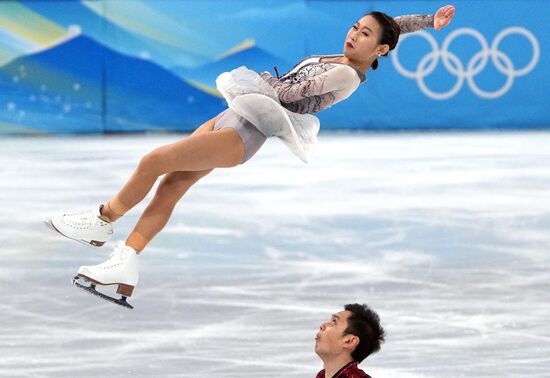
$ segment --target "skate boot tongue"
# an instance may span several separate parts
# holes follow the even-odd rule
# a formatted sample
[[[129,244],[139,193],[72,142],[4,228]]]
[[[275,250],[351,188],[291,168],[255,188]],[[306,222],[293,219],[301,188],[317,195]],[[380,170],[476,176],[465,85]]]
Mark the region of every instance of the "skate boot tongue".
[[[131,247],[126,245],[125,241],[118,241],[113,251],[110,255],[110,257],[117,255],[123,260],[127,259],[130,254],[137,254],[137,252]]]

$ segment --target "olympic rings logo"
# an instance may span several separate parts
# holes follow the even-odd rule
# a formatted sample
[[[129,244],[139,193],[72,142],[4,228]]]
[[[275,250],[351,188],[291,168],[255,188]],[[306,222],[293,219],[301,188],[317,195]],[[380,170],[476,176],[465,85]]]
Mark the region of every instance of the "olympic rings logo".
[[[510,27],[501,31],[495,38],[490,47],[487,41],[479,31],[471,28],[462,28],[455,30],[448,35],[440,50],[434,36],[424,31],[403,35],[400,40],[392,55],[392,62],[399,73],[408,78],[416,80],[419,87],[424,94],[433,99],[440,100],[448,99],[456,95],[466,81],[472,91],[480,97],[490,99],[495,99],[507,93],[512,86],[515,78],[526,75],[536,67],[540,56],[540,47],[537,38],[527,29],[520,27]],[[398,54],[398,47],[409,37],[422,37],[430,44],[432,51],[423,57],[418,64],[416,71],[410,71],[404,68],[399,61]],[[517,70],[509,56],[499,50],[499,46],[505,38],[513,34],[518,34],[525,37],[532,44],[533,54],[531,60],[526,66]],[[426,86],[425,79],[436,69],[440,58],[448,72],[457,78],[455,85],[447,92],[435,92]],[[507,77],[502,87],[492,92],[483,90],[475,83],[475,77],[488,65],[489,57],[498,71]],[[463,35],[470,36],[479,42],[481,49],[468,61],[466,69],[460,59],[453,53],[449,51],[452,42],[458,37]]]

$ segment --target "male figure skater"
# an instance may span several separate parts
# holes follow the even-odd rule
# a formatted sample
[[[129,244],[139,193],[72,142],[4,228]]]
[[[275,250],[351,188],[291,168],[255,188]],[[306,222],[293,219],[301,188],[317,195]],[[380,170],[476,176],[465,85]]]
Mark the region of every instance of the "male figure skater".
[[[316,336],[315,351],[322,360],[324,368],[317,374],[316,378],[372,378],[362,370],[358,366],[366,357],[380,350],[380,346],[384,341],[385,334],[380,322],[378,314],[366,305],[354,303],[345,305],[344,310],[332,315],[330,320],[321,324],[320,329]]]

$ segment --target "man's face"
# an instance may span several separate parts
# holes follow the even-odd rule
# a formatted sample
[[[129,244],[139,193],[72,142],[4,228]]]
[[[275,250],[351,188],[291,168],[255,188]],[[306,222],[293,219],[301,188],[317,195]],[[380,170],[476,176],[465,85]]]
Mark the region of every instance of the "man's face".
[[[351,354],[358,342],[357,336],[351,335],[344,335],[344,332],[348,325],[346,320],[353,314],[349,311],[342,311],[332,315],[330,320],[321,324],[319,331],[316,336],[315,352],[322,358],[325,357],[332,357],[337,356],[343,353],[347,353]],[[355,338],[357,340],[351,340]]]

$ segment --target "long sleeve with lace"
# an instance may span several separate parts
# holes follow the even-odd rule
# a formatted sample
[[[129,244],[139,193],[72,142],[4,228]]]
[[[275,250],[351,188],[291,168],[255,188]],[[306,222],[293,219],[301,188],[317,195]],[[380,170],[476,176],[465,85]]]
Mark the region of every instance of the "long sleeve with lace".
[[[401,33],[405,34],[421,30],[429,27],[433,27],[434,21],[434,14],[430,15],[406,15],[395,17],[394,19],[399,26]]]

